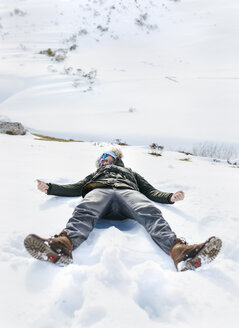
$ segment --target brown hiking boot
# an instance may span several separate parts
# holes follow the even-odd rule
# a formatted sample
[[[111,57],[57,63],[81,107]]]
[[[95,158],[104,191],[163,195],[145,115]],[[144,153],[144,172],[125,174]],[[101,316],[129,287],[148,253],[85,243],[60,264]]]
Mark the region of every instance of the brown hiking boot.
[[[213,236],[203,243],[197,244],[189,245],[184,241],[178,238],[175,239],[173,244],[170,249],[169,253],[173,260],[176,268],[179,271],[194,270],[198,268],[205,263],[210,263],[216,257],[220,250],[222,245],[222,241],[220,239]]]
[[[67,233],[63,230],[60,234],[50,238],[46,239],[42,238],[35,234],[31,234],[26,237],[24,241],[24,245],[29,254],[35,258],[39,260],[50,262],[56,264],[54,263],[61,265],[65,265],[69,264],[73,262],[72,258],[72,254],[73,244]]]

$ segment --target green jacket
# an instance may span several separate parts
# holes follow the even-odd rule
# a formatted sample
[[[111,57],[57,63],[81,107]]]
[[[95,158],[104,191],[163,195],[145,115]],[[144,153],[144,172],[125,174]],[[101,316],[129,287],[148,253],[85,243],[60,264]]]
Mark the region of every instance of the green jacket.
[[[51,195],[64,196],[80,196],[84,197],[88,192],[96,188],[112,187],[117,188],[125,188],[134,190],[138,191],[142,193],[151,200],[156,202],[170,204],[174,204],[169,200],[174,193],[169,193],[160,191],[156,189],[145,180],[142,176],[128,168],[124,167],[123,161],[118,157],[115,164],[103,166],[99,167],[97,170],[75,184],[59,185],[51,183],[48,183],[49,187],[47,194]]]

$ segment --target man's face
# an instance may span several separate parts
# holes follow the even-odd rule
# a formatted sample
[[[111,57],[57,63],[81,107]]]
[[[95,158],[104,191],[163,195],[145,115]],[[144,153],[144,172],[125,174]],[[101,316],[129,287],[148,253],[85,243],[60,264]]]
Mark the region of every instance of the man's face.
[[[115,159],[111,156],[109,155],[108,154],[106,158],[102,158],[101,161],[101,166],[113,164],[114,160]]]

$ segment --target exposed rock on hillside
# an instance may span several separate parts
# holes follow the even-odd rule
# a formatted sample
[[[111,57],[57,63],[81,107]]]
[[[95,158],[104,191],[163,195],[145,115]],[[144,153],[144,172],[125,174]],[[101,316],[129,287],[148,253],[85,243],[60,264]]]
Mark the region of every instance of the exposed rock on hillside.
[[[24,135],[26,134],[26,130],[22,124],[18,122],[6,122],[0,121],[0,133],[12,135]]]

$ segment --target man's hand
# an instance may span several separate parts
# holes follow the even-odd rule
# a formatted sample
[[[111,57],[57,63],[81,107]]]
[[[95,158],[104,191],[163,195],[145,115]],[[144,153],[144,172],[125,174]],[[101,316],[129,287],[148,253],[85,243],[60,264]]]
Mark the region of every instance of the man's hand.
[[[184,199],[184,193],[181,189],[180,191],[175,192],[172,196],[170,200],[172,201],[170,202],[174,202],[179,201]]]
[[[38,185],[37,186],[38,190],[43,191],[41,192],[47,193],[47,191],[49,188],[49,187],[46,183],[42,181],[37,179],[37,181],[36,179]]]

